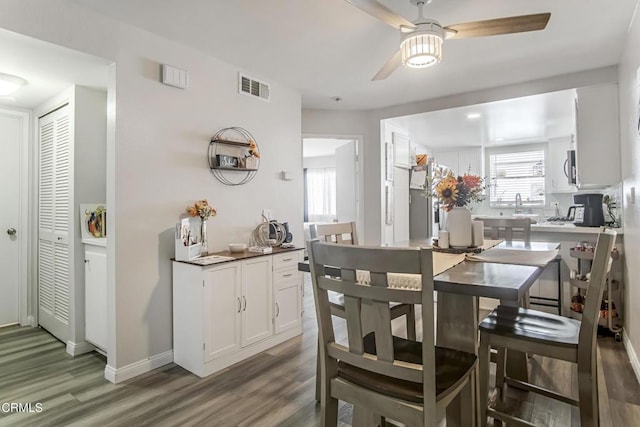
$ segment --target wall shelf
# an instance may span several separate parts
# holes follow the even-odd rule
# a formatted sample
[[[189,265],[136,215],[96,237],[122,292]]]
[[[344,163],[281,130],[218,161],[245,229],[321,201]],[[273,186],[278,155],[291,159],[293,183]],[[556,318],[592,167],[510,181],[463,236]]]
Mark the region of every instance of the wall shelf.
[[[260,163],[258,144],[252,134],[245,129],[238,127],[230,127],[219,130],[210,140],[208,151],[208,158],[209,166],[215,178],[222,183],[226,185],[233,186],[245,184],[249,182],[254,178],[258,171]],[[224,165],[222,166],[218,163],[220,159],[225,159],[221,161]],[[239,166],[230,166],[235,164]]]

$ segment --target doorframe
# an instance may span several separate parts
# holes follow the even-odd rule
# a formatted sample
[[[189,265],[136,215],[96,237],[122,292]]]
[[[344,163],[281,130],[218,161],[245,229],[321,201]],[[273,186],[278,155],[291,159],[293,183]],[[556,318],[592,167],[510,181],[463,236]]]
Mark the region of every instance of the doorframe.
[[[18,309],[18,320],[20,325],[24,326],[33,324],[33,319],[30,318],[29,307],[29,284],[28,273],[30,265],[30,257],[28,256],[29,238],[31,232],[29,203],[30,197],[30,182],[29,153],[31,142],[31,124],[32,116],[29,111],[4,105],[0,105],[0,111],[4,114],[17,117],[21,120],[21,137],[18,164],[19,171],[18,175],[19,197],[19,215],[17,227],[20,231],[18,234],[19,256],[18,266],[19,276]]]
[[[364,195],[363,144],[364,139],[362,135],[336,134],[306,134],[302,134],[302,142],[305,139],[336,139],[348,141],[355,141],[356,147],[356,156],[357,160],[356,165],[356,178],[357,182],[356,189],[356,196],[357,200],[356,207],[357,216],[356,223],[356,227],[358,235],[358,239],[360,243],[366,242],[365,231],[366,231],[364,219]],[[301,152],[301,157],[304,157],[304,148]]]

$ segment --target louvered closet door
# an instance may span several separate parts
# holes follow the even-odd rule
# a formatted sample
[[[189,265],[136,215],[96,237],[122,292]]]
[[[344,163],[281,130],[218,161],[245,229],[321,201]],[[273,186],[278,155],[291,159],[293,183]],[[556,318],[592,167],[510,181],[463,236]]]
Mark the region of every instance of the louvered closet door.
[[[40,162],[39,185],[39,242],[38,255],[39,277],[39,324],[65,343],[69,337],[69,294],[71,273],[70,254],[71,199],[70,164],[71,145],[69,107],[65,106],[39,119],[39,146]]]

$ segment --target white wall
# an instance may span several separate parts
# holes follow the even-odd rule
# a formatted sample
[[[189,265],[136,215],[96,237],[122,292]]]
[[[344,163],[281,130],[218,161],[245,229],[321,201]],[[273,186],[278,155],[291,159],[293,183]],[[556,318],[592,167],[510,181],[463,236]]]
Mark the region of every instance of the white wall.
[[[109,120],[107,158],[107,200],[110,222],[108,292],[112,304],[109,315],[109,345],[108,366],[117,369],[172,349],[171,265],[169,258],[173,256],[173,225],[188,204],[205,197],[218,211],[218,216],[209,221],[210,250],[221,250],[230,242],[247,241],[259,218],[261,208],[272,208],[277,219],[289,222],[296,244],[303,245],[302,231],[301,104],[299,93],[271,81],[272,98],[269,104],[237,93],[237,68],[184,46],[101,16],[64,0],[9,0],[2,3],[0,27],[115,61],[115,66],[110,67]],[[250,184],[228,188],[214,179],[207,165],[206,154],[209,139],[218,129],[230,126],[243,126],[256,137],[262,156],[260,172]],[[181,91],[158,83],[160,63],[167,63],[190,71],[190,88]],[[281,170],[293,171],[295,180],[282,182],[278,177]]]
[[[636,355],[640,355],[640,311],[636,310],[640,302],[640,266],[637,262],[640,258],[640,194],[636,194],[636,201],[632,204],[630,194],[633,187],[637,193],[640,189],[640,134],[638,130],[639,98],[637,71],[640,66],[640,19],[637,14],[630,29],[626,46],[619,67],[619,87],[621,138],[621,160],[623,184],[623,198],[624,210],[623,215],[625,236],[624,241],[624,248],[626,260],[625,281],[625,333]],[[640,374],[636,369],[636,375]],[[639,365],[633,366],[638,369]]]
[[[303,157],[303,168],[336,168],[336,159],[335,154],[331,156],[305,157]]]

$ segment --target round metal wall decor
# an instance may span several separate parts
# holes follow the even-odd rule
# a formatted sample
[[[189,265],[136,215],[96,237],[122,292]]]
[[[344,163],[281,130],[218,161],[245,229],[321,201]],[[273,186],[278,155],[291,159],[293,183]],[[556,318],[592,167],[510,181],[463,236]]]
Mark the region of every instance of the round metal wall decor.
[[[259,147],[255,139],[251,133],[245,129],[238,127],[229,127],[219,130],[211,139],[208,151],[208,159],[210,168],[214,176],[222,183],[226,185],[233,186],[245,184],[251,181],[257,173],[260,163],[260,152]]]

